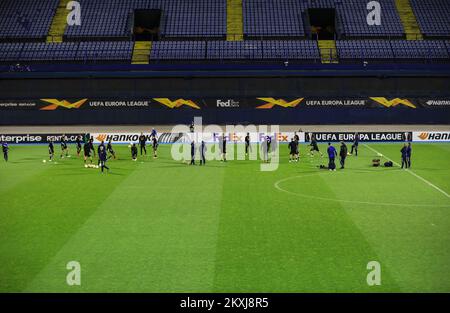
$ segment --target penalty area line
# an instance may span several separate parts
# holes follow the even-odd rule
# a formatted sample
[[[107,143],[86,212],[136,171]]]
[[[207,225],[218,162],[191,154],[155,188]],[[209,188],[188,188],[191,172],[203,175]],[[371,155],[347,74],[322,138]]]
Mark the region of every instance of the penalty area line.
[[[433,184],[429,181],[410,170],[406,168],[406,172],[410,173],[412,175],[425,183],[431,187],[438,191],[444,195],[448,198],[450,198],[450,195],[446,192],[440,188]],[[375,153],[380,154],[382,154],[381,153],[371,147],[367,144],[364,144],[368,149]],[[385,155],[383,155],[386,159],[390,161],[394,164],[398,166],[402,166],[400,164],[389,158]]]

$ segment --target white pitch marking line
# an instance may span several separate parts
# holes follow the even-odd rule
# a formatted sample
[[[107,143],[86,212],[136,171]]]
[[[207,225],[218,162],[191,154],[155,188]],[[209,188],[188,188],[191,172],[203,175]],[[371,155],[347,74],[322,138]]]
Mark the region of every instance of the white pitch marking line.
[[[412,171],[408,169],[406,169],[406,172],[410,173],[412,175],[421,180],[428,185],[433,188],[445,195],[448,198],[450,198],[450,195],[446,192],[440,188],[430,182]],[[382,154],[368,145],[366,144],[364,144],[367,148],[374,152],[378,154]],[[394,163],[395,165],[400,166],[402,166],[400,164],[391,159],[384,155],[383,155],[386,159]]]
[[[321,197],[303,194],[286,190],[278,186],[283,182],[293,179],[297,178],[301,178],[313,176],[320,176],[324,174],[328,174],[328,170],[327,172],[323,172],[319,173],[303,175],[299,176],[293,176],[289,177],[279,180],[274,183],[274,187],[278,190],[286,193],[302,197],[311,199],[315,199],[325,201],[340,202],[345,203],[362,204],[366,205],[389,206],[415,207],[449,207],[449,205],[440,205],[418,204],[391,203],[375,202],[361,201],[351,200],[337,199]],[[344,172],[333,172],[332,176]]]

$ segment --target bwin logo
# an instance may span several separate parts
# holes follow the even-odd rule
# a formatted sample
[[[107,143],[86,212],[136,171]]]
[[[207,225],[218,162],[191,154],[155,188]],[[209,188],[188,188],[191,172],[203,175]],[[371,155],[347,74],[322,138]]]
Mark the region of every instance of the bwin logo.
[[[235,107],[239,107],[239,102],[230,99],[225,101],[219,100],[217,100],[217,107],[222,107],[226,108]]]

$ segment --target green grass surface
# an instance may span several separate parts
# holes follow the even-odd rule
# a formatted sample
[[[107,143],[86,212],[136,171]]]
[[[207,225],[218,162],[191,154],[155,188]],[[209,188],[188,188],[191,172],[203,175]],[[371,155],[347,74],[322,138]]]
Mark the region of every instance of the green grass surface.
[[[0,292],[342,292],[450,292],[450,199],[444,193],[450,193],[450,144],[418,144],[413,147],[413,172],[443,191],[439,191],[414,175],[398,168],[372,168],[370,164],[376,153],[361,144],[359,157],[349,157],[345,171],[330,172],[316,169],[321,157],[303,156],[299,163],[287,163],[287,147],[282,147],[281,165],[276,172],[261,172],[258,161],[209,162],[206,167],[190,166],[171,160],[168,146],[160,146],[160,159],[148,159],[131,162],[127,146],[115,147],[120,159],[108,162],[112,173],[102,175],[98,170],[84,168],[81,160],[75,157],[45,164],[41,161],[47,157],[45,146],[11,146],[10,163],[0,161]],[[382,269],[382,286],[369,287],[366,282],[367,263],[373,260],[380,262]],[[81,286],[67,286],[66,281],[66,264],[73,259],[81,263]],[[400,144],[373,144],[369,146],[398,162]]]

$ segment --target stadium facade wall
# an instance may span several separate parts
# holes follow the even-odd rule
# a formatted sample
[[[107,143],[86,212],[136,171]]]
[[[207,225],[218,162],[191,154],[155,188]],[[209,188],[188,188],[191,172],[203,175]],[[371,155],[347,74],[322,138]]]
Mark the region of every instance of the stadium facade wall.
[[[450,124],[450,106],[447,101],[442,105],[412,108],[401,102],[396,104],[394,99],[422,99],[423,102],[450,99],[450,79],[440,77],[277,77],[155,78],[88,78],[54,79],[49,78],[29,79],[0,79],[0,101],[26,101],[36,99],[55,99],[59,101],[67,100],[71,103],[84,99],[131,101],[143,99],[166,98],[170,101],[196,99],[202,109],[198,110],[182,105],[172,108],[154,106],[129,108],[109,107],[96,110],[59,108],[54,110],[28,110],[11,107],[0,108],[0,125],[69,125],[144,124],[167,124],[190,123],[194,116],[203,116],[204,123],[213,124],[340,124]],[[389,107],[381,105],[356,107],[327,105],[307,106],[302,103],[295,107],[284,107],[277,105],[267,110],[256,110],[254,106],[246,104],[248,99],[269,98],[289,102],[296,99],[369,99],[373,97],[385,97]],[[204,105],[203,99],[227,101],[231,100],[242,103],[239,107]]]

